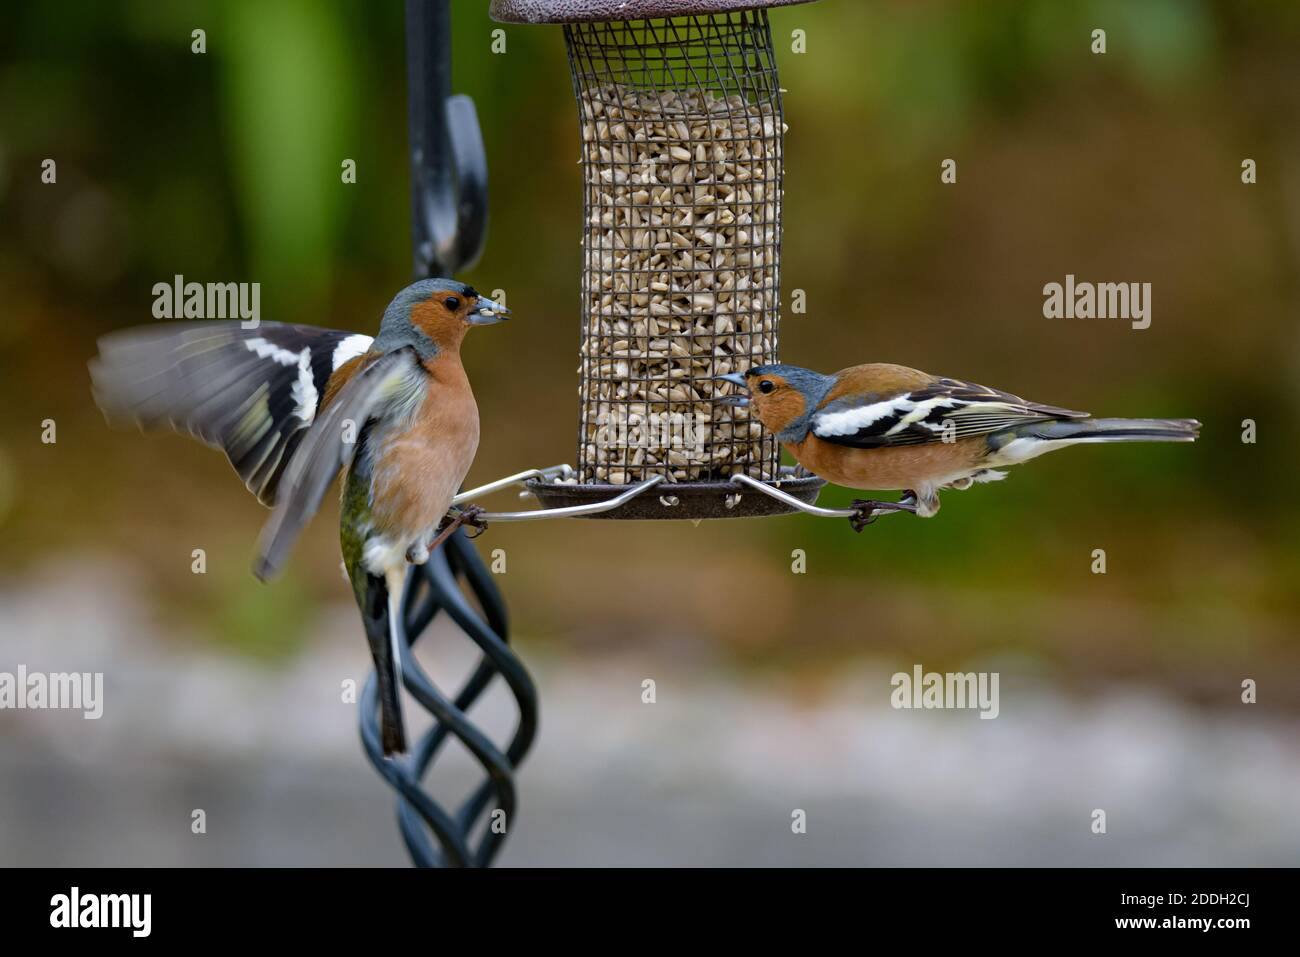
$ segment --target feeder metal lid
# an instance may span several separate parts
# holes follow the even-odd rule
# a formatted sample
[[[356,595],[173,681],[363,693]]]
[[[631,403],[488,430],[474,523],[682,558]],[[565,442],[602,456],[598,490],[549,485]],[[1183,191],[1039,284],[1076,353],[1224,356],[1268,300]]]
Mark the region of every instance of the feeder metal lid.
[[[763,8],[772,8],[805,3],[811,0],[491,0],[490,17],[499,22],[522,24],[567,23],[594,21],[623,21],[683,16],[703,16]]]

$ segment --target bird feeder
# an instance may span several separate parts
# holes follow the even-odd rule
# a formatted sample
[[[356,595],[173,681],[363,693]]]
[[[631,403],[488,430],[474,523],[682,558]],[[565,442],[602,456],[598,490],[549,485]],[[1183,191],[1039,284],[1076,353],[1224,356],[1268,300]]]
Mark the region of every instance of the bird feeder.
[[[779,446],[744,409],[720,401],[730,389],[715,377],[777,360],[780,322],[780,270],[784,124],[775,57],[766,9],[806,0],[523,0],[493,0],[490,15],[501,23],[562,23],[577,106],[583,198],[577,465],[533,473],[524,485],[544,507],[536,513],[615,518],[691,519],[772,515],[810,507],[824,482],[781,467]]]

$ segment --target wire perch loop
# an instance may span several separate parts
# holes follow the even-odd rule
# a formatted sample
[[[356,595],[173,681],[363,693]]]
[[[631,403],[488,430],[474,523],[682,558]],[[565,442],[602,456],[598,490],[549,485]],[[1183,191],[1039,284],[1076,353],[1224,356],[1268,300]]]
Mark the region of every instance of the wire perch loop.
[[[698,492],[698,486],[665,483],[665,476],[655,475],[623,489],[614,497],[584,498],[583,486],[553,484],[573,477],[575,470],[565,463],[544,469],[529,469],[460,493],[453,504],[460,507],[513,485],[521,487],[520,497],[541,498],[544,491],[551,500],[564,498],[553,494],[557,490],[575,494],[572,504],[509,512],[478,511],[475,518],[484,524],[557,518],[598,518],[611,517],[665,519],[675,518],[683,496]],[[817,477],[802,474],[798,469],[782,467],[776,480],[767,482],[745,475],[734,475],[726,486],[723,507],[740,516],[767,514],[763,502],[768,499],[775,501],[786,511],[828,518],[847,518],[855,529],[859,531],[882,515],[912,510],[913,504],[855,500],[849,508],[828,508],[815,505],[816,492],[826,483]],[[713,495],[717,489],[709,485],[705,492]]]
[[[398,795],[398,825],[413,862],[418,866],[488,866],[515,822],[518,801],[513,774],[527,753],[537,733],[538,698],[531,678],[508,644],[508,623],[503,596],[472,543],[459,530],[431,555],[427,563],[408,572],[402,604],[405,641],[398,665],[402,683],[416,703],[432,716],[432,725],[406,758],[384,759],[379,733],[377,680],[373,672],[365,686],[359,711],[362,743],[370,762]],[[451,95],[450,0],[406,0],[409,137],[411,141],[413,244],[416,277],[451,276],[472,265],[483,248],[487,215],[486,164],[476,113],[468,97]],[[417,663],[412,647],[439,614],[444,613],[481,652],[476,666],[456,695],[447,697]],[[452,809],[432,795],[436,760],[452,737],[461,743],[482,769],[483,779]],[[506,685],[518,708],[518,722],[509,740],[499,747],[470,719],[469,712],[498,676]]]

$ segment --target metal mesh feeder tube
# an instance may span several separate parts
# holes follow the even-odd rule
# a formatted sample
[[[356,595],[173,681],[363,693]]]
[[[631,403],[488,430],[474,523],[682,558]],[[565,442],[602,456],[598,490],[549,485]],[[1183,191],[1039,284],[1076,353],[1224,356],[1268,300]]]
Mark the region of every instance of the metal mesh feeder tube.
[[[774,484],[805,502],[814,501],[822,481],[781,470],[779,445],[743,409],[718,401],[734,390],[715,377],[776,361],[779,341],[781,220],[784,124],[773,45],[766,10],[723,2],[550,3],[497,0],[491,14],[508,22],[563,22],[578,114],[583,196],[579,417],[575,474],[527,486],[547,508],[608,500],[655,476],[663,479],[652,492],[592,518],[712,518],[785,514],[792,508],[776,498],[754,495],[732,479],[739,475]]]

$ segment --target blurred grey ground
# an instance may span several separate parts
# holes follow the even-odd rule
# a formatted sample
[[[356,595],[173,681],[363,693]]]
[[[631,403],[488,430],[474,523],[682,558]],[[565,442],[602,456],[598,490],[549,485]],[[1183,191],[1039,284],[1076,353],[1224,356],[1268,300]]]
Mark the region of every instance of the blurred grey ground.
[[[1001,717],[982,721],[972,712],[894,712],[888,703],[890,669],[854,668],[817,695],[765,678],[739,678],[664,644],[578,657],[547,656],[524,639],[523,654],[541,687],[541,738],[520,775],[520,811],[500,862],[509,865],[1295,865],[1300,852],[1300,724],[1294,716],[1270,717],[1266,704],[1212,712],[1189,707],[1153,688],[1118,685],[1102,696],[1074,700],[1001,662]],[[407,860],[395,827],[392,797],[360,754],[354,707],[339,700],[342,680],[364,680],[368,662],[351,607],[324,608],[309,650],[279,667],[160,632],[130,568],[85,558],[50,565],[6,582],[0,594],[0,670],[105,671],[105,711],[99,722],[66,712],[0,711],[0,863],[7,865],[403,865]],[[442,629],[423,639],[423,658],[436,678],[456,679],[471,661],[464,641]],[[498,736],[513,725],[513,705],[498,687],[474,713]],[[451,750],[441,772],[454,794],[474,782],[468,757]],[[1089,832],[1093,808],[1108,812],[1108,834]],[[791,834],[793,808],[807,811],[808,834]],[[641,704],[641,680],[657,681],[658,703]],[[189,832],[194,808],[207,811],[207,834]]]

